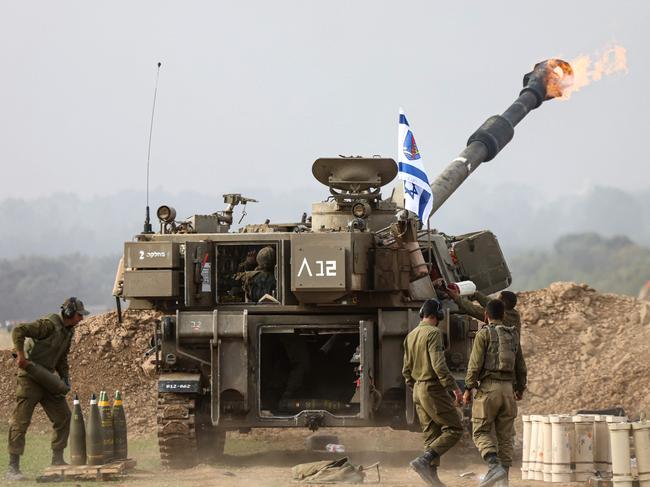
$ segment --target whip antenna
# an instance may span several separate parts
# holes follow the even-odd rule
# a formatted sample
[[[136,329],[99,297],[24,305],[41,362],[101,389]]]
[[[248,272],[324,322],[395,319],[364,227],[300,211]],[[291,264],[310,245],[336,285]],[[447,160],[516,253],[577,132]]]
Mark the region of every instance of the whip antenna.
[[[153,126],[156,102],[159,77],[161,62],[157,62],[157,66],[156,79],[154,91],[150,125],[150,130],[148,143],[146,177],[146,212],[143,231],[144,234],[149,234],[153,233],[150,221],[149,194],[149,180],[151,147],[152,139]]]

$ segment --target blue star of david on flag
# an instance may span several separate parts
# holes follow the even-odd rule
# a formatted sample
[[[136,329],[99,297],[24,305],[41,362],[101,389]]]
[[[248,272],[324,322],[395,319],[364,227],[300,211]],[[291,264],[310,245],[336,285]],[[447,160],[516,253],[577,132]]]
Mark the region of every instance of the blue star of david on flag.
[[[418,215],[419,219],[423,222],[427,220],[431,212],[433,205],[433,198],[428,178],[414,136],[407,119],[401,108],[399,114],[398,137],[398,177],[404,181],[405,205],[406,209]]]
[[[411,183],[405,182],[404,185],[405,189],[405,193],[409,195],[412,198],[416,198],[414,197],[418,194],[417,189],[415,185]],[[409,191],[408,186],[410,184],[412,185],[412,189],[410,189]]]

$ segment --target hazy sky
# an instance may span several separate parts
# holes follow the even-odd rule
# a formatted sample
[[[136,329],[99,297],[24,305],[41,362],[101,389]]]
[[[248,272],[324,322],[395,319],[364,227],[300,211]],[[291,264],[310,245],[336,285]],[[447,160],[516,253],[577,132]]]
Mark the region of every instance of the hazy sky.
[[[4,1],[0,5],[0,197],[34,197],[64,190],[88,197],[144,187],[147,141],[156,62],[162,61],[152,152],[151,187],[173,191],[187,190],[254,193],[259,186],[320,187],[311,177],[311,164],[318,156],[342,154],[378,154],[395,157],[398,107],[404,107],[431,178],[462,150],[469,135],[489,116],[501,112],[517,97],[523,76],[535,62],[555,55],[570,59],[579,55],[596,53],[614,41],[627,49],[629,73],[609,76],[576,93],[569,101],[549,101],[520,124],[509,147],[471,177],[485,184],[508,181],[533,185],[550,196],[581,191],[596,184],[632,190],[650,187],[650,166],[645,143],[650,133],[650,1],[447,2],[347,1],[166,2]]]

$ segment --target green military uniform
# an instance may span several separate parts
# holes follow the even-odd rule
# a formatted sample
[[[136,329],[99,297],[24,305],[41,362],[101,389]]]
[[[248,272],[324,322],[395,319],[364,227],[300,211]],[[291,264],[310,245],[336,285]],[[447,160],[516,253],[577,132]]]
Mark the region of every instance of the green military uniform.
[[[276,290],[277,284],[274,272],[276,261],[274,248],[269,246],[261,249],[256,256],[257,266],[253,271],[244,272],[243,277],[243,286],[247,300],[257,303],[265,294],[273,295]]]
[[[276,289],[276,281],[274,273],[270,271],[262,270],[257,270],[245,272],[243,288],[244,288],[245,294],[249,301],[256,303],[266,294],[273,295]]]
[[[441,332],[437,327],[422,321],[416,328],[409,333],[404,342],[404,352],[403,375],[408,386],[413,387],[413,400],[424,437],[425,450],[432,451],[437,454],[434,464],[439,466],[439,457],[456,444],[462,436],[463,430],[459,414],[449,394],[458,387],[446,364]]]
[[[466,389],[478,389],[474,401],[472,411],[473,439],[483,458],[490,453],[495,453],[505,468],[511,466],[513,449],[511,438],[517,412],[514,391],[522,393],[526,389],[527,371],[519,341],[519,335],[514,327],[507,327],[500,321],[495,320],[476,333],[468,367],[466,382]],[[496,445],[491,434],[493,425],[496,433]]]
[[[474,293],[473,297],[479,304],[475,304],[468,299],[462,297],[456,294],[450,294],[452,298],[458,306],[461,312],[470,316],[482,322],[485,320],[485,308],[491,299],[478,291]],[[521,331],[521,320],[519,312],[515,309],[505,310],[505,314],[502,321],[505,326],[514,326],[519,334]]]
[[[25,436],[36,404],[40,403],[53,424],[52,451],[62,451],[67,445],[71,413],[64,396],[54,395],[32,379],[24,370],[20,370],[17,375],[16,405],[10,422],[8,446],[10,454],[22,455],[25,447]],[[16,351],[24,350],[27,359],[42,366],[51,371],[56,371],[64,381],[69,382],[69,368],[67,358],[73,333],[72,328],[65,326],[60,315],[52,314],[31,323],[24,323],[15,327],[12,332],[12,337]]]
[[[241,273],[255,270],[257,263],[255,257],[255,251],[249,251],[245,259],[238,266],[238,272]]]

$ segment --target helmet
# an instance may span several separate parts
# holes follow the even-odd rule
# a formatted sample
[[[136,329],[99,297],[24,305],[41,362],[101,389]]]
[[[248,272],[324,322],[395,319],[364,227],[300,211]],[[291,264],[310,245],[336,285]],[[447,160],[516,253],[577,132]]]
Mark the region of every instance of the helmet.
[[[427,299],[424,303],[420,309],[419,315],[421,319],[427,316],[435,315],[438,320],[443,320],[444,316],[441,303],[436,299]]]
[[[62,313],[64,317],[69,319],[75,316],[77,313],[84,316],[88,315],[89,313],[85,308],[82,301],[75,297],[71,297],[67,299],[61,306]]]
[[[276,261],[275,255],[275,251],[273,247],[268,246],[261,249],[257,254],[256,259],[259,267],[263,270],[271,271],[275,267]]]

